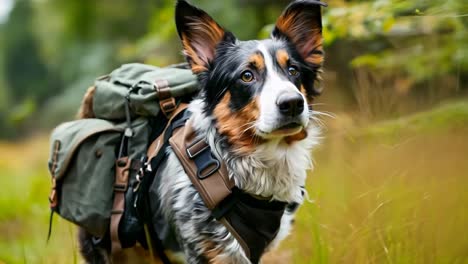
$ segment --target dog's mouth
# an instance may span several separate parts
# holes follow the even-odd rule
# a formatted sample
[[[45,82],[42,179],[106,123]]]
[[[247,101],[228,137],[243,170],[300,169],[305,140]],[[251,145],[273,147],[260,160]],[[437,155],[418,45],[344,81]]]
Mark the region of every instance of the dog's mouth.
[[[289,136],[297,134],[301,132],[304,128],[304,127],[301,123],[295,122],[291,122],[274,129],[270,132],[259,130],[259,132],[265,136],[272,136],[276,137],[280,136],[284,137],[285,136]]]

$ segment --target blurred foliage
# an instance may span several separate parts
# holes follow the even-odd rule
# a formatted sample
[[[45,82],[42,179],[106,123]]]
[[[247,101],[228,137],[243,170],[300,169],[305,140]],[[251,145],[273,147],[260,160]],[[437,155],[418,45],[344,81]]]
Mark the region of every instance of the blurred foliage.
[[[364,41],[369,42],[370,46],[366,53],[353,59],[351,63],[353,67],[367,66],[376,69],[386,71],[396,69],[400,69],[408,76],[416,81],[422,81],[430,79],[436,76],[443,76],[451,73],[468,72],[468,2],[452,0],[437,0],[433,1],[421,0],[377,0],[379,1],[359,2],[351,6],[343,3],[335,6],[326,13],[324,20],[326,27],[325,35],[326,42],[330,44],[341,39]]]
[[[136,61],[159,65],[165,65],[182,61],[181,50],[174,23],[174,10],[175,0],[67,0],[16,0],[7,22],[0,26],[0,136],[19,136],[30,131],[30,127],[50,128],[59,122],[72,118],[79,105],[83,93],[96,77],[104,74],[123,63]],[[468,79],[468,3],[463,0],[391,0],[361,1],[329,0],[329,8],[324,8],[324,33],[327,52],[326,72],[334,76],[336,80],[326,79],[326,83],[333,83],[336,93],[344,100],[338,100],[339,104],[356,108],[371,118],[383,117],[400,115],[406,111],[396,109],[393,105],[401,105],[401,94],[429,95],[432,101],[439,100],[438,94],[453,95],[466,88],[465,83]],[[275,20],[289,1],[245,0],[227,0],[223,1],[193,0],[194,4],[199,5],[240,39],[267,38]],[[389,94],[393,100],[374,100],[371,87],[364,86],[386,83],[385,94]],[[373,81],[364,83],[358,78],[365,74]],[[388,107],[382,107],[381,103],[392,102]]]
[[[359,137],[367,137],[371,139],[383,141],[386,139],[391,143],[398,142],[401,138],[410,134],[427,134],[436,132],[453,131],[465,128],[468,123],[468,101],[452,101],[448,103],[445,102],[440,106],[429,111],[420,112],[393,120],[387,120],[382,122],[378,122],[359,131],[360,132],[354,136]]]

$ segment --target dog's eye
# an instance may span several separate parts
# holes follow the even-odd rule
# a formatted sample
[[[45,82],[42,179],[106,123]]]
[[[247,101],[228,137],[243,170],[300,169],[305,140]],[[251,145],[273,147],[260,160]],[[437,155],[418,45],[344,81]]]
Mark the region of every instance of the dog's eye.
[[[299,73],[298,69],[294,66],[290,66],[288,69],[288,71],[289,75],[294,76],[298,76],[299,74]]]
[[[244,82],[248,83],[253,81],[254,79],[254,74],[250,71],[244,71],[241,75],[241,80]]]

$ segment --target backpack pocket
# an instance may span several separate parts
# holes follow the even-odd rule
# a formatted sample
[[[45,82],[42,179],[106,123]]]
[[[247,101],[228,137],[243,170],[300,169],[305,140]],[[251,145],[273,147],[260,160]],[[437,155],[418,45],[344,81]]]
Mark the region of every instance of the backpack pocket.
[[[116,148],[119,144],[124,128],[111,122],[97,119],[85,119],[62,124],[55,129],[51,137],[52,149],[49,161],[49,169],[52,176],[56,193],[56,206],[52,209],[66,219],[84,228],[93,235],[101,237],[105,234],[108,228],[112,206],[113,186],[116,155]]]

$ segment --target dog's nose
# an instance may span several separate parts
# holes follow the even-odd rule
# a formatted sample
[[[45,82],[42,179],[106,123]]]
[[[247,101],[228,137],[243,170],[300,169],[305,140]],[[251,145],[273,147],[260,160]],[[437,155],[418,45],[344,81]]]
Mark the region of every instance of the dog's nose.
[[[302,96],[298,93],[282,93],[278,98],[277,103],[280,113],[286,116],[288,116],[293,117],[301,114],[304,110],[304,100]]]

